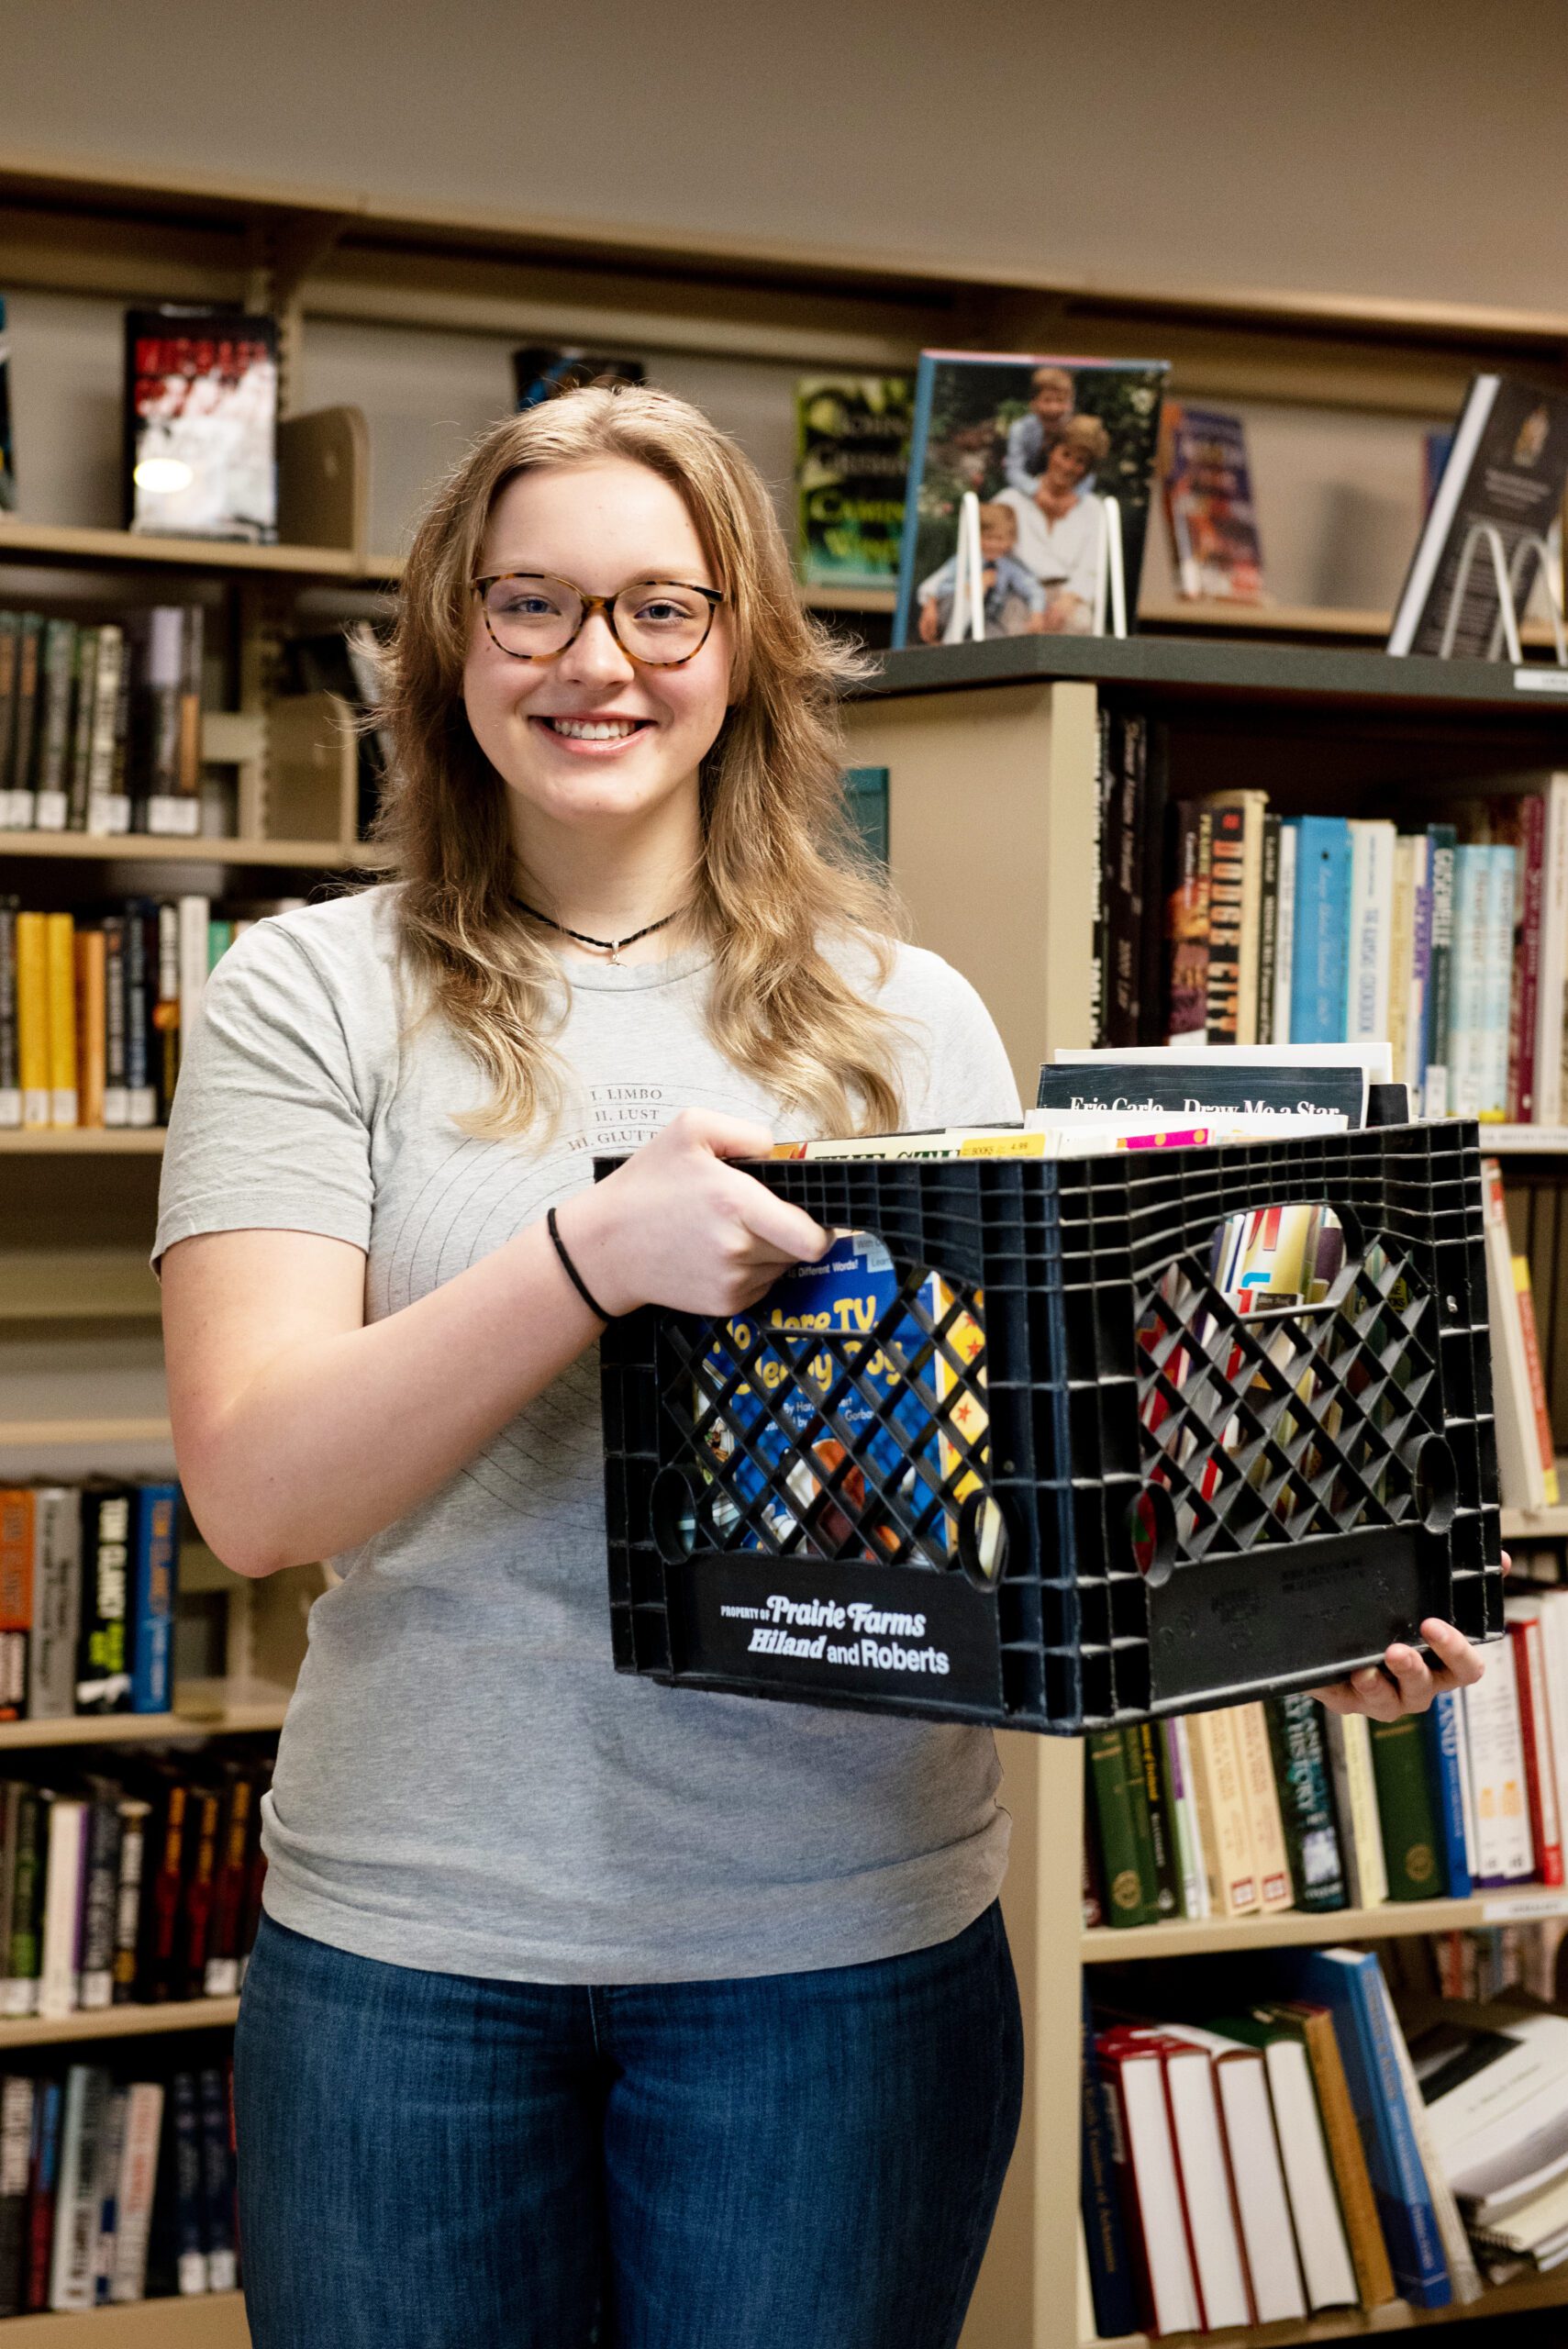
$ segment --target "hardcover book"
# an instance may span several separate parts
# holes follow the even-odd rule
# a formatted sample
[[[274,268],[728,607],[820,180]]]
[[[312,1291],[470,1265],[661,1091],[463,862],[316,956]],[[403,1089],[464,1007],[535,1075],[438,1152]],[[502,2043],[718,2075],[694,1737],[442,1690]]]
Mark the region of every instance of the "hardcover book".
[[[1473,378],[1443,470],[1396,608],[1387,647],[1390,653],[1438,654],[1451,618],[1455,622],[1450,650],[1457,657],[1496,659],[1503,642],[1503,620],[1492,554],[1479,533],[1490,529],[1500,541],[1517,609],[1521,618],[1537,567],[1524,542],[1531,535],[1544,541],[1562,507],[1568,473],[1568,393],[1487,373]]]
[[[1024,355],[927,351],[918,362],[894,644],[940,641],[943,599],[951,604],[958,562],[960,511],[966,492],[979,498],[985,635],[1092,633],[1104,583],[1107,498],[1115,500],[1131,629],[1134,620],[1166,362],[1062,360]]]
[[[1263,600],[1262,563],[1243,419],[1218,410],[1166,403],[1162,425],[1164,502],[1181,595],[1186,599],[1210,598],[1256,604]]]
[[[806,585],[886,588],[897,584],[914,386],[907,375],[871,376],[833,374],[802,377],[795,389],[798,575]]]
[[[134,532],[271,543],[277,540],[277,326],[271,317],[170,306],[155,310],[130,310],[126,317],[125,462],[126,528]]]

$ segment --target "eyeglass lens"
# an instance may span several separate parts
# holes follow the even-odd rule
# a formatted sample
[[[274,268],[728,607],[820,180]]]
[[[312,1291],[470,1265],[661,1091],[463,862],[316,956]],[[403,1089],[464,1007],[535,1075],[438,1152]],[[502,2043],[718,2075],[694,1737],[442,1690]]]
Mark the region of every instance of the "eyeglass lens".
[[[585,608],[582,596],[570,583],[546,575],[505,578],[493,582],[485,591],[484,610],[490,632],[502,650],[521,657],[548,658],[563,651],[582,624]],[[667,583],[641,583],[621,589],[610,607],[616,637],[628,654],[652,663],[670,663],[688,658],[701,647],[711,626],[712,611],[707,600],[688,588]]]

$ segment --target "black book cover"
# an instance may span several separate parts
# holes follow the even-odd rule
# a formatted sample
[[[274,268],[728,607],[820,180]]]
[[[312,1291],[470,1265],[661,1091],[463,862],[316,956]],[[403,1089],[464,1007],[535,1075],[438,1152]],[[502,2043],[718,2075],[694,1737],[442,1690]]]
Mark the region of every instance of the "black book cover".
[[[9,787],[16,799],[31,801],[35,788],[40,675],[40,653],[44,623],[40,616],[28,611],[19,616],[17,655],[16,706],[9,768]],[[18,808],[18,819],[31,822],[31,813],[23,820]]]
[[[114,2002],[114,1974],[118,1899],[121,1787],[115,1780],[100,1775],[88,1775],[83,1784],[91,1802],[83,1906],[81,1976],[81,2005],[83,2009],[106,2008]]]
[[[1144,789],[1147,747],[1145,719],[1134,713],[1123,713],[1113,724],[1108,818],[1102,852],[1106,874],[1107,959],[1105,1042],[1113,1047],[1132,1047],[1141,1042],[1141,1026]]]
[[[1396,607],[1387,650],[1394,653],[1439,654],[1472,534],[1477,526],[1488,526],[1498,534],[1520,618],[1537,573],[1519,543],[1528,533],[1544,539],[1562,506],[1568,477],[1568,392],[1487,373],[1473,378],[1436,494]],[[1492,551],[1480,540],[1467,569],[1451,652],[1456,657],[1494,658],[1499,651],[1500,611]]]
[[[35,2083],[28,2075],[10,2073],[0,2078],[0,2318],[23,2313],[26,2305],[27,2219],[32,2148]]]
[[[213,1906],[218,1831],[222,1811],[222,1791],[217,1786],[200,1785],[192,1787],[187,1808],[181,1865],[180,1919],[172,1976],[172,1996],[180,2000],[205,1995],[205,1976]]]
[[[236,2223],[231,2174],[228,2099],[223,2072],[217,2065],[204,2066],[199,2078],[199,2120],[201,2143],[204,2232],[208,2270],[208,2288],[215,2292],[237,2288]]]
[[[13,1879],[9,1948],[6,1955],[4,2002],[8,2015],[36,2014],[41,1963],[49,1807],[53,1798],[48,1790],[25,1783],[20,1786],[16,1812],[14,1866],[6,1862]]]
[[[1120,2132],[1114,2099],[1107,2095],[1095,2048],[1093,2017],[1086,1979],[1082,1987],[1082,2084],[1081,2204],[1096,2329],[1102,2338],[1112,2339],[1137,2332],[1141,2323],[1112,2149]]]
[[[113,912],[104,915],[102,925],[105,938],[105,1126],[123,1126],[128,1122],[126,925],[124,913]]]
[[[128,1591],[135,1491],[131,1486],[109,1479],[93,1479],[83,1486],[82,1497],[82,1608],[77,1662],[77,1711],[90,1715],[130,1710],[131,1683],[128,1651]]]
[[[8,793],[17,707],[20,616],[11,611],[0,611],[0,811],[4,812],[7,824],[12,820]]]
[[[129,2003],[136,1996],[148,1831],[153,1806],[140,1795],[127,1794],[118,1805],[120,1828],[116,1898],[116,1920],[113,1965],[113,2003]]]
[[[17,998],[16,917],[20,908],[20,899],[13,895],[0,895],[0,1126],[20,1126],[21,1115]]]
[[[1167,1032],[1165,918],[1168,881],[1168,730],[1163,722],[1146,718],[1141,720],[1144,732],[1141,902],[1139,947],[1140,961],[1140,1027],[1135,1042],[1152,1045],[1163,1044]]]
[[[640,384],[646,380],[643,362],[634,358],[594,353],[578,347],[527,346],[514,351],[512,357],[517,410],[525,410],[569,391],[602,384]]]
[[[161,1760],[150,1768],[147,1790],[152,1802],[143,1851],[139,1938],[135,1993],[138,2002],[161,2002],[172,1998],[179,1954],[178,1942],[182,1901],[183,1854],[191,1787],[176,1764]]]
[[[39,2079],[35,2099],[28,2206],[25,2302],[29,2312],[48,2308],[57,2191],[64,2086],[58,2079]]]

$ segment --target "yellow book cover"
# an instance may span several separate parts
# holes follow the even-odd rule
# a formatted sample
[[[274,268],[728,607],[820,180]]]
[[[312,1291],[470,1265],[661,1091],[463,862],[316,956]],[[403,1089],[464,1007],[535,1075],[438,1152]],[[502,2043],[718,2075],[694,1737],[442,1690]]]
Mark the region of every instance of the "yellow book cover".
[[[83,1127],[101,1128],[105,1123],[104,1111],[106,1052],[106,936],[101,929],[88,928],[76,932],[74,943],[76,963],[76,1031],[79,1087],[78,1121]]]
[[[1195,1714],[1188,1718],[1189,1743],[1194,1767],[1194,1790],[1214,1915],[1224,1917],[1256,1914],[1262,1906],[1253,1855],[1234,1708]]]
[[[1523,1253],[1513,1253],[1511,1261],[1531,1404],[1541,1464],[1546,1506],[1560,1506],[1560,1488],[1553,1438],[1547,1404],[1529,1258]]]
[[[74,1127],[78,1121],[76,1052],[74,924],[70,913],[50,913],[45,917],[48,1001],[49,1078],[51,1126]]]
[[[16,918],[17,975],[17,1009],[19,1070],[22,1094],[22,1121],[25,1128],[48,1128],[50,1124],[50,1070],[46,916],[39,912],[21,911]]]
[[[1261,1702],[1251,1702],[1236,1709],[1236,1720],[1261,1904],[1265,1914],[1290,1908],[1295,1901],[1265,1713]]]

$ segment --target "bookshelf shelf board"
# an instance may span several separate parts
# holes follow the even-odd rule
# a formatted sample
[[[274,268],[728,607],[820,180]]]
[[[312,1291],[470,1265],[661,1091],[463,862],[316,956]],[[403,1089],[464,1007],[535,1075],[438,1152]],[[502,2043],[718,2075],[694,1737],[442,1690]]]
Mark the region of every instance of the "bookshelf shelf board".
[[[802,587],[802,600],[807,609],[855,613],[892,614],[896,610],[897,590],[890,587],[860,588],[819,584]]]
[[[1082,1934],[1082,1958],[1085,1965],[1274,1947],[1348,1943],[1414,1933],[1480,1928],[1568,1913],[1568,1888],[1523,1884],[1456,1898],[1440,1898],[1316,1913],[1287,1909],[1272,1915],[1195,1921],[1183,1920],[1134,1929],[1095,1928]]]
[[[1555,1155],[1568,1153],[1568,1126],[1550,1126],[1501,1124],[1490,1125],[1483,1124],[1480,1129],[1481,1145],[1484,1155]]]
[[[80,1445],[154,1444],[172,1445],[172,1428],[166,1418],[124,1418],[21,1420],[0,1420],[0,1451]]]
[[[0,1752],[69,1745],[116,1744],[195,1736],[242,1735],[281,1729],[288,1700],[288,1691],[254,1686],[225,1702],[223,1682],[195,1682],[179,1688],[175,1711],[157,1714],[114,1714],[0,1722]]]
[[[1187,2345],[1220,2341],[1227,2349],[1295,2349],[1295,2345],[1361,2338],[1381,2337],[1393,2332],[1469,2321],[1481,2325],[1504,2315],[1568,2304],[1568,2269],[1522,2277],[1484,2292],[1479,2300],[1436,2310],[1421,2310],[1400,2299],[1369,2312],[1355,2309],[1330,2310],[1305,2321],[1275,2323],[1259,2327],[1229,2329],[1220,2334],[1187,2332],[1166,2334],[1156,2344],[1143,2333],[1100,2340],[1084,2349],[1187,2349]]]
[[[8,2349],[250,2349],[251,2337],[246,2321],[242,2292],[157,2298],[73,2313],[39,2313],[0,2320],[0,2338]]]
[[[12,560],[85,562],[118,566],[150,566],[219,573],[256,573],[332,579],[355,579],[361,574],[361,563],[350,550],[281,544],[266,545],[190,538],[161,537],[93,527],[34,525],[6,520],[0,524],[0,566]]]
[[[1387,610],[1244,604],[1207,599],[1188,601],[1179,600],[1140,605],[1139,625],[1160,632],[1218,635],[1336,638],[1381,646],[1389,634],[1393,615]],[[1524,644],[1546,648],[1553,640],[1547,623],[1525,623],[1520,636]]]
[[[160,1309],[160,1286],[142,1252],[103,1249],[47,1250],[0,1250],[0,1326],[25,1321],[157,1319]]]
[[[161,1154],[165,1144],[165,1130],[161,1128],[60,1128],[0,1130],[0,1153],[16,1152],[23,1154],[97,1153]]]
[[[1501,1528],[1504,1538],[1516,1540],[1561,1538],[1568,1535],[1568,1504],[1536,1510],[1503,1509],[1501,1513]],[[1568,1462],[1558,1461],[1560,1483],[1568,1474]]]
[[[0,2021],[0,2056],[15,2047],[213,2028],[233,2024],[238,2016],[239,2000],[237,1996],[148,2004],[124,2004],[53,2018],[33,2016]]]
[[[96,835],[61,832],[0,831],[0,863],[8,858],[193,863],[279,869],[341,869],[368,864],[370,854],[363,843],[225,838],[194,838],[140,834]]]
[[[1070,680],[1141,687],[1163,698],[1349,707],[1456,718],[1467,716],[1561,729],[1568,714],[1568,674],[1537,662],[1517,671],[1505,663],[1389,656],[1382,651],[1327,645],[1224,641],[1195,637],[1145,635],[1123,640],[1107,638],[1023,637],[951,646],[920,646],[880,654],[876,673],[854,691],[856,698],[911,695],[1006,685],[1041,685]]]

